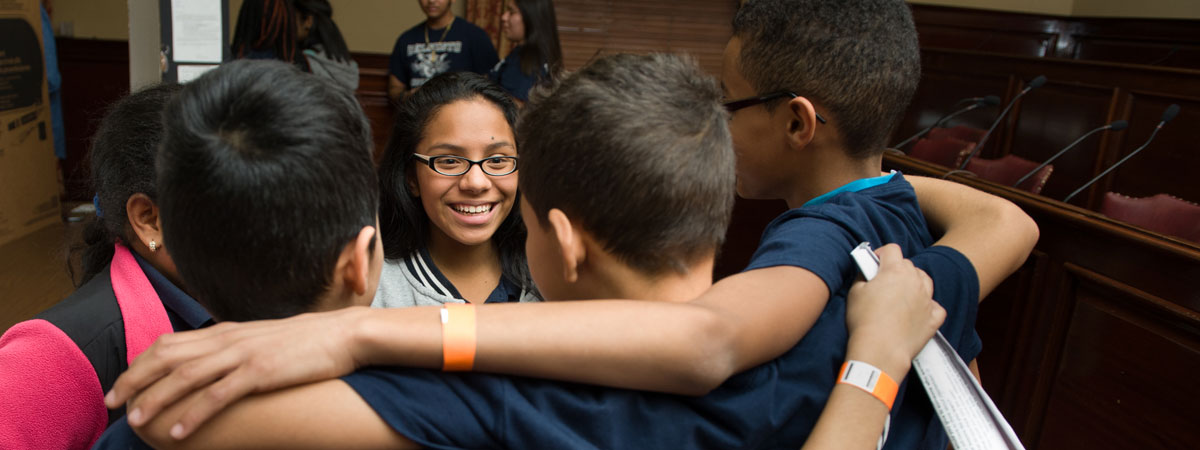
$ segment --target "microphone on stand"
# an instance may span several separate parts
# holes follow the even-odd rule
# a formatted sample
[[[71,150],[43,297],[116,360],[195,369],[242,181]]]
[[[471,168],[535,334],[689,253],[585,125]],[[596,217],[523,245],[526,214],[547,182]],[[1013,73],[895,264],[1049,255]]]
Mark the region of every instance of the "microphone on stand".
[[[939,126],[946,121],[956,116],[982,107],[998,105],[1000,101],[999,97],[992,95],[982,97],[965,98],[955,103],[955,106],[968,102],[973,103],[966,107],[942,116],[936,120],[933,124],[914,135],[895,145],[893,148],[899,149],[911,142],[923,136],[934,128]]]
[[[1155,128],[1145,143],[1097,176],[1092,179],[1066,197],[1063,201],[1067,202],[1076,195],[1109,173],[1117,167],[1121,165],[1142,150],[1148,146],[1165,124],[1174,119],[1180,113],[1180,107],[1176,104],[1171,104],[1164,112],[1159,123]]]
[[[1041,87],[1047,82],[1047,77],[1040,75],[1030,81],[1025,88],[1016,95],[996,119],[977,144],[974,149],[964,160],[957,169],[964,170],[968,163],[983,147],[994,130],[1014,105],[1018,99],[1032,90]]]
[[[1015,183],[1011,186],[1015,187],[1019,185],[1035,173],[1058,158],[1088,137],[1098,132],[1106,130],[1119,131],[1127,128],[1128,122],[1124,120],[1118,120],[1106,125],[1095,129],[1088,132],[1054,155],[1022,177]]]

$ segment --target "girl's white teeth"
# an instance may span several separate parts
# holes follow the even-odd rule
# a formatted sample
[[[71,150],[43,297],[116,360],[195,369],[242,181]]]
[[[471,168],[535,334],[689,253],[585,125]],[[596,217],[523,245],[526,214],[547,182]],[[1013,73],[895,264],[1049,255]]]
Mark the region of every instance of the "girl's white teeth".
[[[481,214],[489,212],[491,208],[491,206],[487,204],[483,205],[474,206],[466,205],[456,205],[455,208],[457,212],[468,214]]]

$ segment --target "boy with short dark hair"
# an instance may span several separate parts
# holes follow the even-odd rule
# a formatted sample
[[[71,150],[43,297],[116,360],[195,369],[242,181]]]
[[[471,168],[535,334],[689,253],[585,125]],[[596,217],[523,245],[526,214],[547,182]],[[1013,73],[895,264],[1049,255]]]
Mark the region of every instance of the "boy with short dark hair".
[[[165,244],[189,290],[218,321],[239,321],[284,318],[302,313],[370,305],[382,267],[383,250],[377,235],[378,188],[371,155],[370,126],[354,96],[282,62],[241,60],[227,63],[187,85],[164,110],[164,139],[157,161],[160,212]],[[127,448],[134,437],[121,419],[95,444],[99,448]]]
[[[834,298],[844,292],[855,267],[847,259],[831,265],[825,259],[843,255],[860,240],[879,244],[878,236],[901,245],[906,255],[933,244],[910,185],[898,174],[879,175],[885,144],[916,90],[920,76],[919,45],[910,10],[904,2],[892,0],[760,0],[744,3],[733,21],[734,34],[725,51],[722,78],[727,97],[759,99],[758,103],[733,101],[731,126],[739,154],[739,194],[749,198],[784,198],[792,209],[769,225],[760,248],[747,270],[778,265],[790,265],[810,270],[827,283]],[[949,442],[919,382],[912,382],[900,392],[887,448],[945,448]],[[953,333],[943,329],[963,359],[971,362],[981,349],[972,312],[964,317],[949,317],[946,327],[956,327]],[[825,242],[824,248],[813,248],[812,241]]]
[[[650,277],[690,274],[693,269],[710,274],[711,268],[693,268],[699,260],[710,265],[726,234],[734,202],[734,160],[724,111],[713,100],[717,94],[710,79],[697,72],[692,63],[669,55],[658,54],[649,56],[615,55],[595,61],[524,113],[517,128],[522,167],[519,190],[542,225],[551,209],[558,209],[620,259],[619,263]],[[653,86],[671,82],[669,94],[648,95],[643,89],[623,89],[606,79],[619,79],[626,83]],[[578,290],[576,295],[550,298],[654,298],[640,293],[636,297],[614,296]],[[589,127],[567,127],[566,116],[588,117]],[[629,120],[629,111],[636,111],[641,120]],[[531,263],[531,270],[544,270]]]
[[[734,34],[725,51],[722,77],[727,99],[776,97],[758,106],[734,100],[730,125],[739,154],[739,194],[749,198],[784,198],[792,209],[768,226],[759,250],[746,270],[783,265],[808,269],[828,285],[832,296],[823,314],[830,314],[855,274],[854,265],[842,257],[860,241],[899,243],[907,255],[933,244],[911,187],[899,174],[879,176],[885,144],[916,90],[920,76],[919,44],[908,5],[897,0],[756,0],[742,5],[733,22]],[[916,448],[945,449],[949,441],[918,381],[902,386],[885,448]],[[961,317],[949,316],[943,331],[964,360],[972,361],[982,348],[974,329],[974,310]],[[822,331],[820,321],[806,337],[806,341]]]
[[[377,284],[366,275],[379,272],[376,227],[378,189],[370,153],[370,126],[353,96],[324,86],[319,80],[278,63],[235,61],[188,85],[164,113],[165,136],[157,165],[165,243],[190,291],[219,321],[242,321],[278,318],[370,302]],[[312,108],[314,102],[327,106]]]

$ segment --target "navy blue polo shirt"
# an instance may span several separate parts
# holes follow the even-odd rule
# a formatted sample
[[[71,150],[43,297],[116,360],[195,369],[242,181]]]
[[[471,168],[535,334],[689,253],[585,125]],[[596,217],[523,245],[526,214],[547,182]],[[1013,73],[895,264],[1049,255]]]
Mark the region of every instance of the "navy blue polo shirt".
[[[417,443],[432,448],[798,448],[807,439],[828,398],[846,352],[845,295],[858,273],[848,253],[860,242],[899,244],[916,266],[926,271],[934,280],[934,298],[947,310],[947,320],[940,330],[966,361],[975,358],[980,346],[973,328],[979,292],[977,275],[965,256],[947,247],[924,248],[932,242],[910,185],[899,174],[848,187],[810,205],[786,212],[766,227],[762,244],[747,270],[783,265],[802,267],[820,276],[830,288],[830,298],[815,325],[798,344],[779,358],[734,376],[705,397],[688,397],[474,373],[447,373],[416,369],[371,369],[343,377],[392,428]],[[908,376],[895,405],[888,448],[945,448],[945,435],[930,409],[921,409],[915,377]]]
[[[194,299],[184,292],[135,252],[131,252],[157,294],[165,308],[172,326],[173,331],[177,332],[193,330],[209,326],[214,322],[210,313]]]

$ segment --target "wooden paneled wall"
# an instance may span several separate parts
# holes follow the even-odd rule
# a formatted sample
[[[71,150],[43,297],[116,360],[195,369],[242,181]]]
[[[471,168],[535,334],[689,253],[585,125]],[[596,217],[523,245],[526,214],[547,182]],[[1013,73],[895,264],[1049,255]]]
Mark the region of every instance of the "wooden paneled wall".
[[[359,101],[372,125],[373,137],[375,144],[375,158],[376,164],[380,161],[392,128],[393,108],[387,93],[388,61],[389,55],[356,53],[352,55],[360,67],[359,86],[356,93]]]
[[[989,158],[1011,154],[1042,162],[1089,130],[1122,118],[1131,124],[1125,131],[1098,133],[1054,162],[1055,169],[1042,194],[1059,200],[1144,143],[1169,104],[1180,104],[1183,112],[1173,121],[1165,126],[1149,147],[1071,202],[1090,209],[1097,208],[1104,192],[1113,191],[1132,196],[1147,196],[1165,192],[1195,202],[1200,200],[1200,184],[1192,181],[1200,171],[1200,70],[1162,68],[1050,58],[1011,56],[969,51],[923,48],[922,53],[923,75],[919,90],[893,137],[895,143],[934,122],[959,99],[993,94],[1005,99],[1000,106],[977,110],[950,121],[950,125],[963,124],[986,129],[1006,103],[1032,78],[1044,74],[1050,82],[1024,96],[998,127],[979,156]]]
[[[1200,69],[1200,20],[1095,18],[1063,17],[920,5],[913,5],[913,11],[923,48],[953,49],[1036,57],[1049,57],[1171,67]]]

